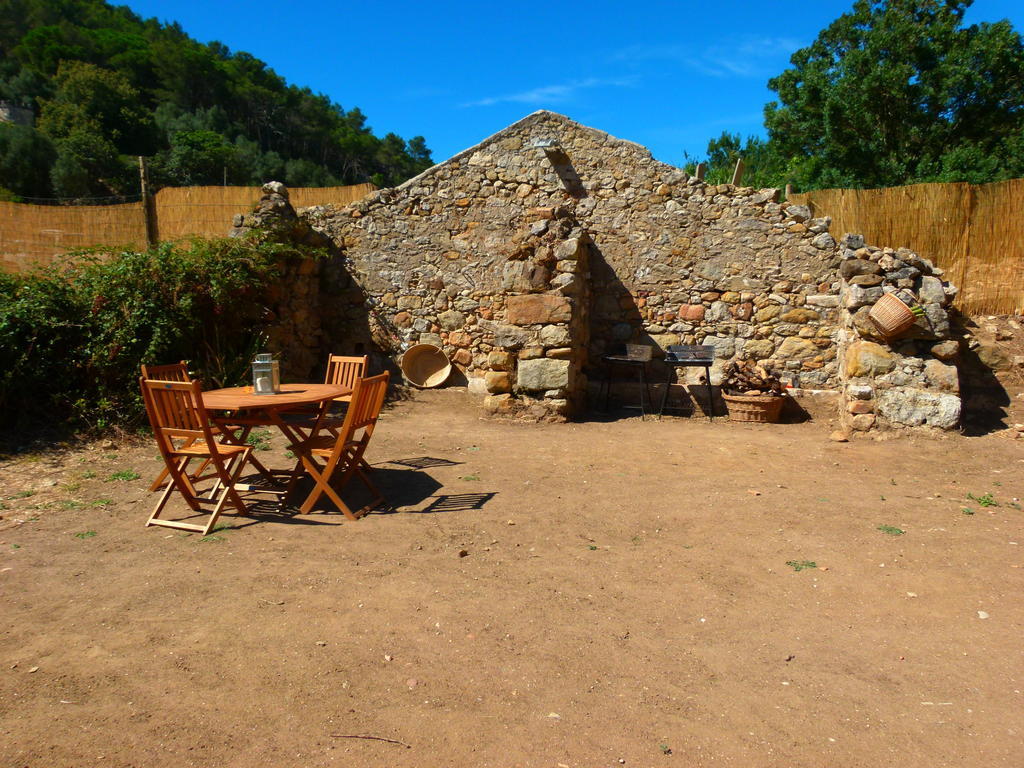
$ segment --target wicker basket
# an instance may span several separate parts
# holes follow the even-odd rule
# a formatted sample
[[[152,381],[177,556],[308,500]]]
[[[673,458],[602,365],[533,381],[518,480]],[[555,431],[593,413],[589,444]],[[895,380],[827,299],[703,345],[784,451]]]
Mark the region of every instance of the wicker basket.
[[[778,421],[785,398],[780,395],[733,395],[723,394],[722,396],[728,407],[729,420],[752,423],[774,423]]]
[[[882,336],[888,339],[895,338],[909,329],[915,323],[915,316],[908,305],[894,293],[886,293],[872,307],[869,313],[869,318]]]
[[[401,362],[401,369],[406,379],[415,386],[422,388],[431,388],[439,386],[447,379],[452,370],[452,365],[442,350],[434,345],[426,344],[418,344],[408,349],[403,356]]]

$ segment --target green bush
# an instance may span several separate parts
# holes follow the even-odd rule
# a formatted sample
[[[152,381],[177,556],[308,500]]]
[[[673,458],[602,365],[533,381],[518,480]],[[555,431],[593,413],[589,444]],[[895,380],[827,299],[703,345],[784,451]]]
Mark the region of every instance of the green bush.
[[[187,360],[206,386],[230,386],[243,380],[253,354],[261,347],[272,315],[264,299],[283,259],[302,255],[292,246],[235,239],[194,240],[184,244],[163,244],[144,252],[87,251],[71,255],[63,264],[23,276],[0,275],[0,425],[9,426],[24,420],[98,429],[114,425],[131,426],[143,418],[138,382],[140,364],[157,364]]]

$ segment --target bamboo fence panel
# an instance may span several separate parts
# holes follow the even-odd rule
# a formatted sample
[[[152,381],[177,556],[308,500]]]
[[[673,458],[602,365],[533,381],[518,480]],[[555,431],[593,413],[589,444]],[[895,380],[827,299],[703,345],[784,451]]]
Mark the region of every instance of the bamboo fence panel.
[[[6,272],[26,272],[37,266],[46,266],[55,262],[60,255],[68,251],[98,245],[119,247],[128,245],[146,247],[145,215],[141,202],[104,206],[53,206],[0,202],[0,269]]]
[[[966,275],[962,282],[964,306],[974,308],[977,313],[1006,314],[1024,314],[1024,220],[1021,215],[1024,205],[1024,178],[974,187],[974,204],[967,246],[968,259]]]
[[[146,212],[142,202],[108,206],[50,206],[0,202],[0,270],[7,272],[27,272],[34,266],[51,264],[67,251],[93,246],[132,247],[144,248],[146,244]],[[212,187],[167,188],[160,190],[151,202],[151,213],[154,217],[156,238],[160,241],[173,241],[190,237],[219,237],[227,235],[235,215],[251,212],[262,193],[260,187]],[[326,204],[346,205],[361,199],[377,189],[372,183],[340,187],[296,188],[289,190],[291,203],[297,208]]]
[[[251,212],[261,196],[261,187],[200,186],[183,188],[164,188],[155,195],[155,206],[157,226],[157,236],[160,241],[172,241],[194,236],[211,237],[225,236],[231,227],[234,215]],[[377,188],[367,183],[350,186],[289,189],[289,198],[294,208],[328,204],[346,205],[363,198]]]
[[[924,184],[873,190],[822,190],[790,196],[790,202],[809,205],[815,217],[828,216],[832,218],[830,230],[836,238],[847,232],[862,234],[871,245],[910,248],[946,271],[945,277],[960,289],[955,306],[966,314],[1015,314],[1024,311],[1024,225],[1019,215],[1024,201],[1024,179],[977,186],[964,183]]]

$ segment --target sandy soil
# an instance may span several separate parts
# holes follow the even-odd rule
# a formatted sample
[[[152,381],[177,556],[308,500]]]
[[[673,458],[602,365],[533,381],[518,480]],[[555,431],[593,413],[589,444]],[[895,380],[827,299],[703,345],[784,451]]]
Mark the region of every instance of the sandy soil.
[[[398,510],[349,523],[337,515],[224,517],[226,526],[208,538],[142,525],[155,499],[146,487],[160,466],[152,443],[95,444],[47,454],[22,454],[0,463],[0,766],[809,766],[1024,766],[1024,511],[1024,442],[1001,433],[941,439],[830,442],[828,424],[756,425],[678,418],[538,426],[484,421],[458,392],[435,392],[398,404],[385,414],[370,452],[379,480]],[[285,466],[279,437],[260,459]]]

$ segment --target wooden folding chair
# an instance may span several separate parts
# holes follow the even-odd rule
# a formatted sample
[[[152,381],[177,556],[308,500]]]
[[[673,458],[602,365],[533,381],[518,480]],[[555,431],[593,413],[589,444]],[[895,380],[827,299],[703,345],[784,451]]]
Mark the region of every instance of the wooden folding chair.
[[[151,380],[182,382],[191,382],[191,377],[185,360],[177,364],[155,365],[141,365],[142,379]],[[239,444],[243,444],[251,431],[253,426],[232,425],[234,424],[223,425],[211,423],[211,430],[215,436],[222,437],[224,441]],[[166,481],[169,473],[165,466],[151,484],[149,491],[154,492],[160,489]],[[269,475],[269,471],[253,455],[248,462],[258,469],[262,474]],[[206,469],[208,462],[204,462],[193,475],[193,479]]]
[[[170,479],[146,525],[156,525],[209,534],[226,504],[244,513],[246,508],[235,487],[239,476],[252,451],[250,446],[218,442],[203,405],[201,387],[198,381],[181,382],[140,378],[140,384],[150,422]],[[180,520],[164,519],[160,516],[175,489],[194,513],[203,513],[203,505],[214,504],[206,525]],[[213,474],[205,478],[188,475],[187,467],[191,459],[202,459],[213,467]],[[216,479],[207,497],[201,496],[195,487],[199,479]]]
[[[386,372],[377,376],[356,380],[344,421],[336,434],[314,435],[291,446],[299,461],[314,481],[315,486],[300,507],[300,514],[309,513],[320,496],[325,494],[346,517],[354,521],[384,500],[384,496],[369,478],[370,466],[364,461],[364,455],[378,419],[386,394],[390,374]],[[353,477],[357,476],[375,497],[369,504],[354,512],[346,505],[336,490],[344,487]],[[322,467],[317,461],[317,457],[324,460]]]
[[[324,384],[339,384],[353,389],[356,382],[365,376],[368,363],[368,356],[345,356],[329,354]],[[343,423],[343,417],[332,416],[325,412],[321,417],[318,406],[310,408],[298,408],[288,413],[287,421],[292,426],[301,430],[324,429],[336,436]],[[351,394],[335,398],[330,402],[348,405],[351,401]]]

